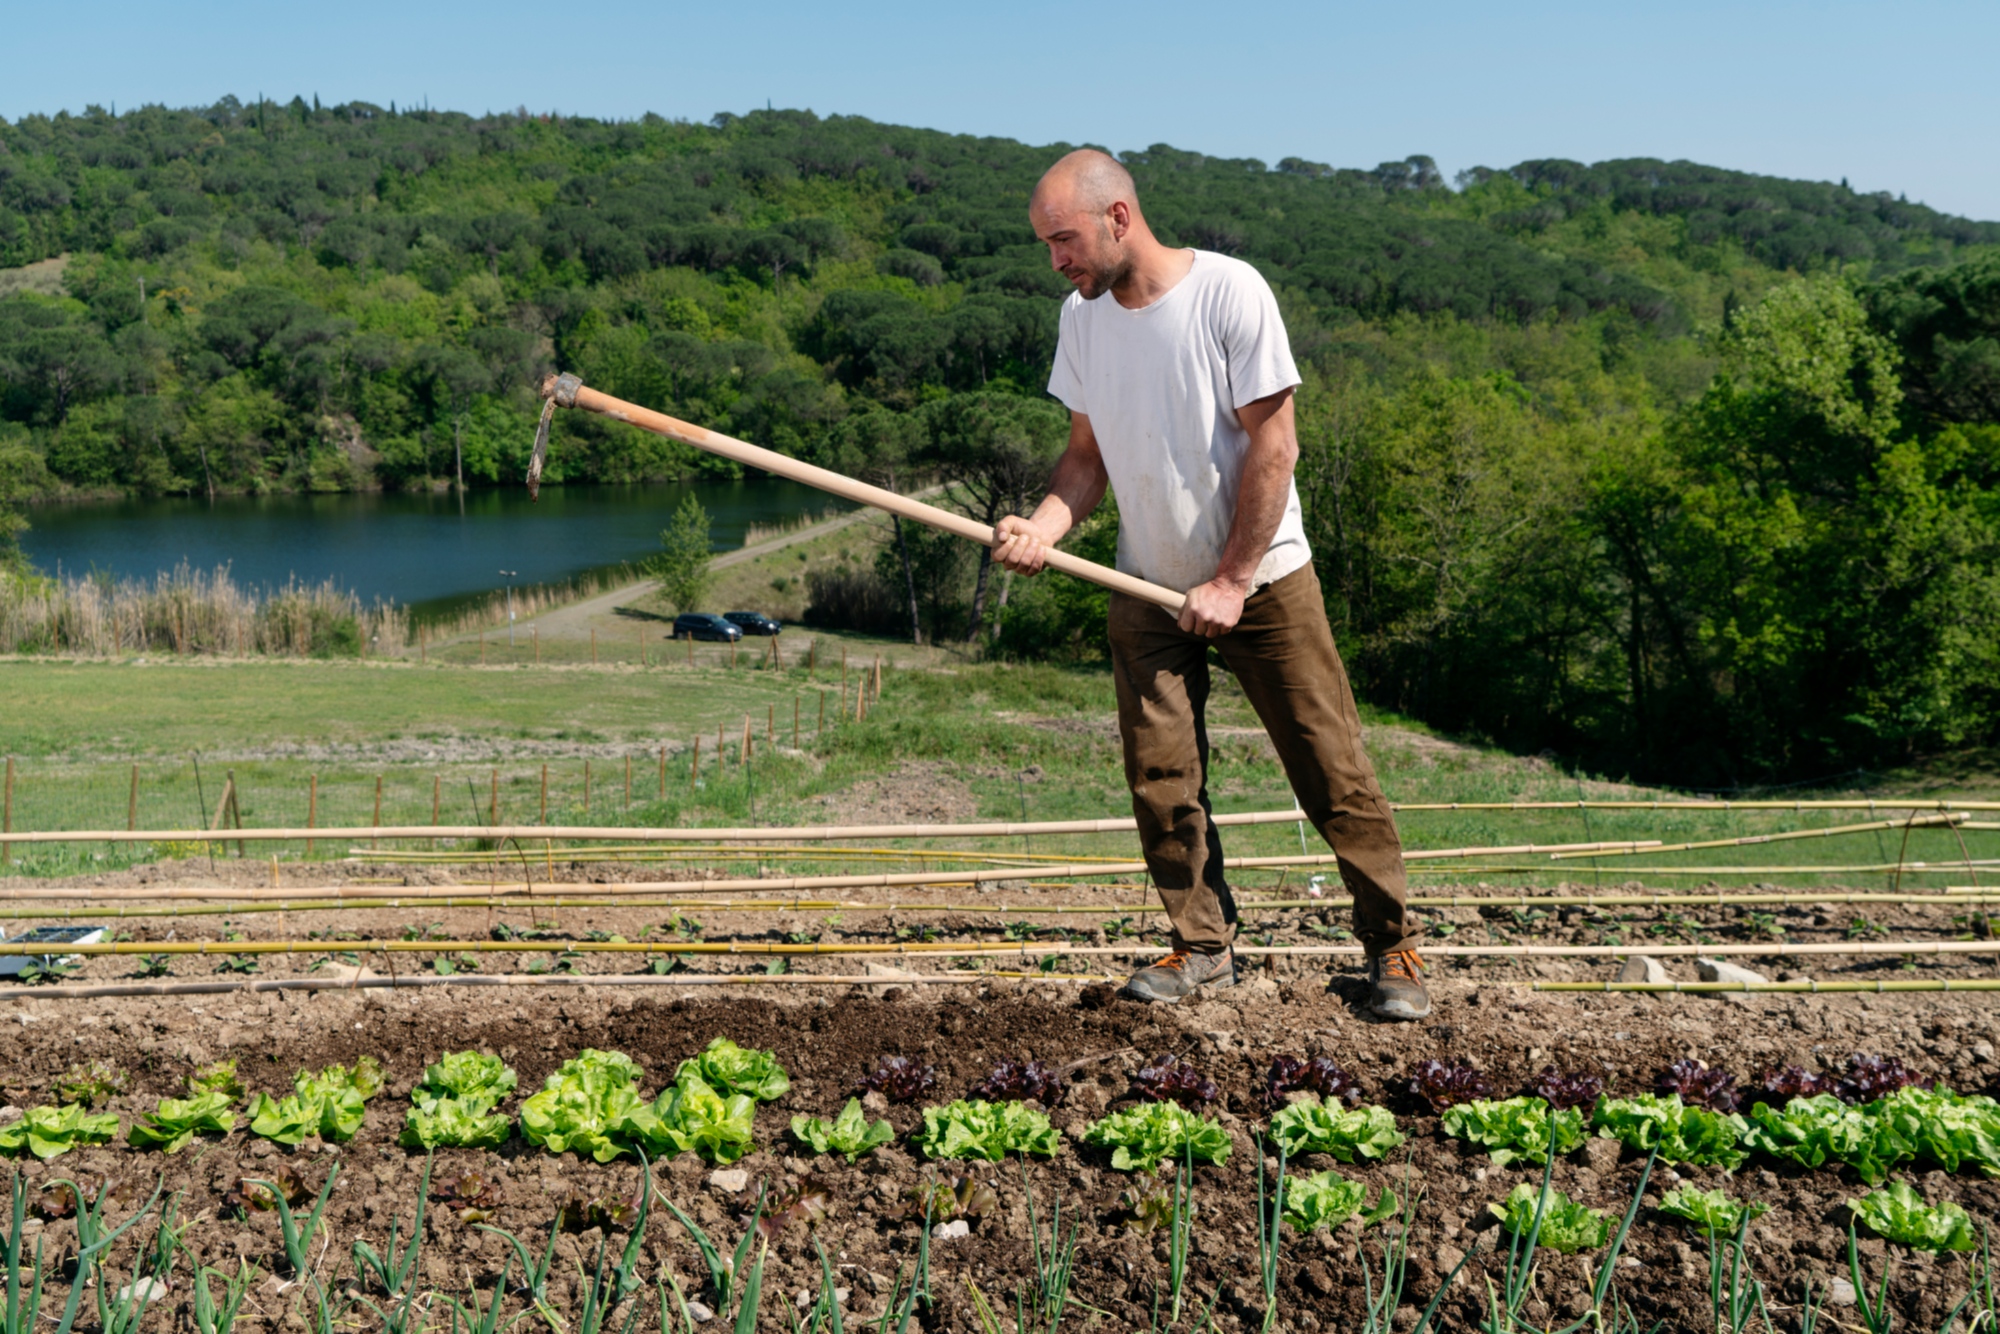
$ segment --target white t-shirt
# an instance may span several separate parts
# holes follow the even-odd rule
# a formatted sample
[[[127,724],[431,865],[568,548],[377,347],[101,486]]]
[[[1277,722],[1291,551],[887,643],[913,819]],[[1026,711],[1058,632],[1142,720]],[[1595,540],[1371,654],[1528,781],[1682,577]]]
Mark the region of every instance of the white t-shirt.
[[[1145,308],[1128,311],[1108,291],[1090,301],[1073,292],[1063,305],[1049,392],[1073,411],[1089,416],[1119,509],[1118,569],[1183,592],[1214,578],[1232,523],[1248,438],[1235,409],[1301,383],[1275,298],[1261,274],[1246,262],[1196,249],[1191,269],[1177,285]],[[1252,581],[1259,587],[1302,568],[1310,559],[1296,485],[1292,485],[1282,520]]]

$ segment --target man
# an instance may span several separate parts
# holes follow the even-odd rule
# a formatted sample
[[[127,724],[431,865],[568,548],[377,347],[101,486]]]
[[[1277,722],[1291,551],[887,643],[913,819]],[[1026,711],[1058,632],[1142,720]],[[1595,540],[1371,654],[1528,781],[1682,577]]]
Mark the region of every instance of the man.
[[[1165,247],[1149,232],[1129,173],[1104,153],[1081,149],[1062,158],[1040,181],[1030,201],[1030,221],[1075,291],[1065,302],[1049,391],[1072,411],[1070,441],[1034,514],[1000,521],[994,557],[1009,569],[1034,575],[1053,546],[1113,488],[1120,513],[1118,569],[1187,593],[1180,617],[1139,599],[1112,594],[1109,627],[1126,771],[1147,863],[1173,926],[1172,953],[1131,977],[1126,995],[1172,1003],[1206,986],[1231,986],[1236,915],[1206,786],[1208,653],[1212,644],[1257,710],[1307,816],[1335,851],[1368,958],[1372,1010],[1387,1019],[1419,1019],[1429,1014],[1395,822],[1362,746],[1358,714],[1328,626],[1292,476],[1297,455],[1292,392],[1300,382],[1273,294],[1253,267],[1221,254]]]

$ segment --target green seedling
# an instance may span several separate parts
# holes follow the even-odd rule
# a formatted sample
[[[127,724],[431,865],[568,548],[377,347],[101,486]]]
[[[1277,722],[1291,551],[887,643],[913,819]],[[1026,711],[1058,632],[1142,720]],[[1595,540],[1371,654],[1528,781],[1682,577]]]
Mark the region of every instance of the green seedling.
[[[164,954],[147,954],[139,957],[136,976],[145,979],[155,979],[171,976],[171,957]]]
[[[479,1305],[476,1288],[468,1288],[468,1301],[463,1304],[451,1300],[452,1334],[502,1334],[510,1326],[503,1326],[501,1319],[513,1260],[511,1256],[503,1259],[503,1265],[493,1289],[491,1301],[483,1308]],[[198,1334],[219,1334],[204,1327]],[[663,1305],[663,1328],[665,1318]]]
[[[284,1249],[288,1266],[295,1279],[305,1277],[309,1269],[311,1243],[319,1226],[339,1172],[340,1164],[336,1161],[331,1166],[313,1207],[301,1227],[285,1193],[272,1181],[257,1179],[249,1183],[268,1190],[278,1212]]]
[[[204,1267],[198,1271],[191,1285],[193,1315],[198,1334],[231,1334],[256,1273],[247,1261],[240,1260],[238,1273],[232,1277],[217,1269]],[[219,1277],[223,1282],[223,1300],[218,1306],[210,1281]]]
[[[757,1233],[757,1225],[762,1217],[765,1204],[761,1189],[752,1220],[731,1256],[726,1261],[707,1233],[670,1200],[663,1197],[662,1202],[688,1232],[695,1243],[708,1273],[710,1290],[716,1299],[717,1316],[727,1316],[734,1299],[735,1283]]]
[[[1278,1143],[1278,1162],[1273,1187],[1267,1200],[1263,1144],[1260,1136],[1257,1146],[1257,1218],[1260,1270],[1264,1307],[1261,1329],[1266,1332],[1275,1328],[1278,1314],[1277,1283],[1285,1198],[1286,1151],[1283,1142]]]
[[[379,1254],[366,1240],[356,1239],[351,1250],[358,1271],[381,1287],[388,1309],[361,1298],[382,1321],[386,1334],[404,1334],[411,1329],[411,1308],[418,1294],[418,1259],[423,1237],[423,1224],[434,1157],[427,1155],[408,1244],[399,1252],[399,1220],[392,1219],[385,1255]]]
[[[235,955],[218,958],[216,972],[221,973],[244,974],[253,974],[259,972],[260,962],[254,955]]]
[[[1062,1203],[1059,1193],[1052,1212],[1047,1240],[1042,1237],[1024,1156],[1021,1160],[1023,1188],[1028,1207],[1033,1279],[1032,1294],[1016,1289],[1017,1327],[1022,1334],[1040,1330],[1041,1334],[1054,1334],[1072,1300],[1070,1291],[1073,1279],[1080,1220],[1074,1220],[1066,1237],[1061,1226]],[[923,1236],[929,1237],[929,1224],[927,1218]]]

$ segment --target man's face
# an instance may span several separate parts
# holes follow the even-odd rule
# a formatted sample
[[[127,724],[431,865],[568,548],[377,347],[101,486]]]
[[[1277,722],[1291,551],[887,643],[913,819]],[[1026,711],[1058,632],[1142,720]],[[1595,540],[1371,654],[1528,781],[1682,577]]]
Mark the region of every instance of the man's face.
[[[1113,287],[1129,273],[1130,261],[1120,235],[1124,229],[1123,204],[1114,204],[1109,211],[1099,212],[1076,206],[1071,200],[1062,197],[1046,198],[1038,196],[1030,205],[1030,220],[1039,238],[1049,247],[1052,267],[1069,280],[1086,299],[1094,299]]]

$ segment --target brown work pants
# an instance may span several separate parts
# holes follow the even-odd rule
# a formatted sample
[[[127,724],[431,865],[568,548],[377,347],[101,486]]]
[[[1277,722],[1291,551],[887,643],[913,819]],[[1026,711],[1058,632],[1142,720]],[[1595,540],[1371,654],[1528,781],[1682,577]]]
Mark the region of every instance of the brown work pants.
[[[1208,742],[1204,711],[1210,690],[1208,648],[1212,642],[1263,722],[1303,812],[1336,854],[1340,875],[1354,902],[1355,931],[1370,957],[1412,946],[1418,933],[1406,910],[1406,883],[1398,830],[1362,743],[1360,722],[1346,674],[1333,642],[1316,573],[1309,565],[1253,592],[1235,629],[1213,641],[1181,630],[1174,615],[1149,602],[1116,593],[1110,599],[1109,629],[1126,770],[1145,858],[1173,927],[1174,947],[1216,953],[1233,943],[1237,919],[1207,788]]]

